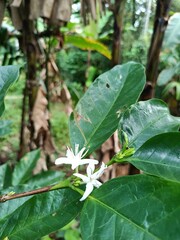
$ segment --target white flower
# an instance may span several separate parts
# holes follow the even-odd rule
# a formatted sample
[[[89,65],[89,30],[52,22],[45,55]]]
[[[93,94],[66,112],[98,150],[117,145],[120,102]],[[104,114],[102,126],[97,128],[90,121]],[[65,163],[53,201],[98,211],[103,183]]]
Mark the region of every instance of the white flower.
[[[79,200],[81,201],[85,200],[90,194],[93,190],[94,187],[98,188],[103,184],[97,180],[102,175],[104,171],[107,167],[103,162],[100,168],[97,172],[93,173],[95,169],[95,165],[92,163],[90,163],[87,168],[87,176],[78,173],[72,174],[75,175],[77,177],[81,178],[86,185],[86,189],[84,193],[82,198]]]
[[[98,161],[93,159],[83,159],[82,161],[83,156],[86,154],[85,149],[86,148],[82,148],[78,153],[79,145],[80,144],[76,144],[75,147],[75,153],[73,153],[73,150],[68,148],[66,153],[66,157],[61,157],[55,160],[55,164],[57,165],[64,164],[71,164],[72,166],[71,165],[72,170],[76,169],[79,165],[90,164],[90,163],[97,164],[98,164]]]

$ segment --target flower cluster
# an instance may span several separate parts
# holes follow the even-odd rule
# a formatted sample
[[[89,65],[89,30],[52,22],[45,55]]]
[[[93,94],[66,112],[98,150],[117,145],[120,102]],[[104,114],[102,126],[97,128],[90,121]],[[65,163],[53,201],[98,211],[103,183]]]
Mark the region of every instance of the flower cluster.
[[[98,171],[95,171],[95,165],[99,164],[98,163],[98,161],[93,159],[82,159],[85,155],[88,152],[85,152],[85,148],[82,148],[79,152],[79,144],[75,145],[75,152],[73,152],[73,150],[68,148],[67,150],[66,157],[63,157],[56,159],[55,163],[56,165],[65,164],[71,164],[72,171],[78,168],[78,166],[88,164],[86,171],[87,175],[88,176],[77,173],[74,173],[73,175],[82,179],[83,183],[87,184],[86,185],[86,188],[84,193],[81,199],[79,200],[81,201],[85,200],[90,194],[93,190],[94,187],[98,188],[103,184],[96,179],[100,178],[107,166],[103,163]]]

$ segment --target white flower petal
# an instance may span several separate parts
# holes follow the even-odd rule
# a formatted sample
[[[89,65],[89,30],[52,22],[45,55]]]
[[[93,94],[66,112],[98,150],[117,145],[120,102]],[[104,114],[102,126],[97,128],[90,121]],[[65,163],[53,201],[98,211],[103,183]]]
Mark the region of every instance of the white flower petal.
[[[72,160],[74,157],[75,157],[73,152],[72,149],[68,148],[67,147],[66,157]]]
[[[93,174],[93,178],[96,179],[100,178],[104,172],[104,171],[107,167],[102,161],[102,164],[99,170]]]
[[[92,163],[95,164],[95,165],[99,163],[99,161],[94,159],[90,159],[92,158],[88,159],[82,159],[88,161],[90,162],[88,163]]]
[[[97,180],[93,180],[92,183],[94,187],[98,188],[103,184],[101,182]]]
[[[65,157],[61,157],[55,160],[55,165],[66,164],[71,164],[72,163],[71,160]]]
[[[89,178],[86,176],[78,173],[74,173],[73,175],[82,179],[84,183],[88,183],[89,182]]]
[[[71,164],[72,166],[71,165],[72,170],[76,169],[79,165],[90,164],[90,163],[97,164],[98,164],[98,161],[93,159],[83,159],[82,161],[82,154],[84,153],[85,149],[86,148],[82,148],[78,153],[79,145],[80,144],[76,144],[75,147],[75,155],[73,151],[73,150],[67,147],[66,157],[58,158],[55,162],[56,165],[65,164]]]
[[[84,193],[82,198],[79,200],[81,201],[85,200],[90,194],[93,190],[93,184],[90,182],[86,184],[86,189]]]
[[[74,170],[79,166],[79,162],[77,161],[75,161],[75,159],[70,163],[72,164],[71,169]]]
[[[78,155],[79,145],[80,144],[75,144],[75,155]]]
[[[86,170],[87,174],[87,176],[90,178],[91,177],[93,173],[95,168],[95,164],[94,164],[91,162],[90,162],[87,168],[87,172]]]
[[[83,160],[79,160],[78,165],[90,164],[94,164],[92,165],[97,164],[98,164],[98,161],[97,160],[89,159],[81,159]]]
[[[85,151],[85,147],[84,147],[75,155],[79,156],[77,157],[81,159],[86,153]]]

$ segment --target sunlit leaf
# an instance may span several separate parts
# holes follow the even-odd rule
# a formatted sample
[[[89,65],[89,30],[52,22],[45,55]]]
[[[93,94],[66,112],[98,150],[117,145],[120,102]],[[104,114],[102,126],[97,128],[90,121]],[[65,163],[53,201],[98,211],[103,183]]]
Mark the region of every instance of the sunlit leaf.
[[[101,54],[109,59],[111,59],[111,53],[109,49],[103,44],[100,41],[89,38],[81,37],[83,36],[71,35],[66,35],[65,38],[65,43],[68,44],[72,44],[74,46],[79,48],[83,50],[90,50],[99,52]]]

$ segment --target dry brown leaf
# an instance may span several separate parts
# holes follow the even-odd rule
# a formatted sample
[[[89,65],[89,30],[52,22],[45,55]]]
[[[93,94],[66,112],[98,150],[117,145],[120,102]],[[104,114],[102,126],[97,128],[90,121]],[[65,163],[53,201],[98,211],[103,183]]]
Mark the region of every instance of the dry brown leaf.
[[[13,25],[15,28],[15,29],[20,30],[22,29],[22,24],[23,26],[22,21],[22,19],[20,11],[20,8],[16,7],[10,6],[11,13],[11,17]]]
[[[54,3],[54,4],[51,17],[50,22],[52,24],[57,24],[60,22],[58,21],[63,21],[68,22],[70,20],[71,12],[71,8],[72,4],[71,0],[56,0]]]
[[[34,20],[38,18],[39,16],[40,18],[40,1],[38,0],[31,0],[30,3],[30,10],[29,19]]]
[[[37,163],[35,169],[34,167],[33,174],[35,175],[43,171],[47,171],[48,170],[45,158],[45,154],[44,157],[42,152],[41,155],[41,156]]]
[[[49,18],[51,17],[53,7],[54,3],[54,0],[41,0],[40,7],[40,14],[42,17]]]
[[[49,115],[47,110],[47,106],[48,102],[45,96],[46,95],[42,88],[43,87],[39,87],[37,94],[36,100],[34,106],[31,119],[34,123],[34,130],[35,128],[34,138],[37,138],[39,131],[42,129],[46,131],[48,131],[48,125]]]
[[[31,120],[33,121],[34,127],[34,139],[38,146],[43,148],[44,149],[46,153],[50,154],[54,152],[55,149],[53,144],[52,142],[51,135],[49,129],[49,113],[47,109],[47,107],[48,101],[47,101],[45,92],[42,87],[41,85],[38,90],[36,100],[33,108]]]
[[[2,21],[4,17],[5,7],[5,1],[4,0],[0,0],[0,26],[1,26]]]
[[[20,7],[22,0],[13,0],[11,4],[11,6],[16,7]]]

